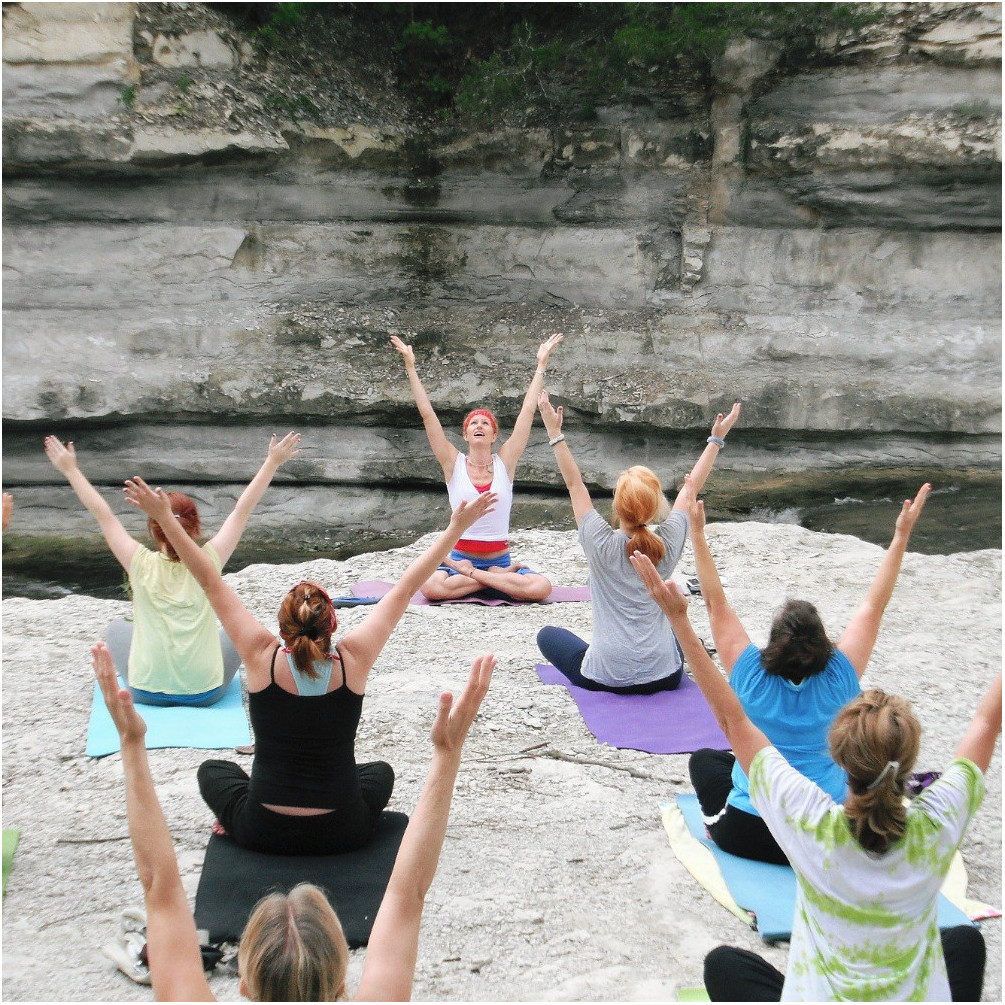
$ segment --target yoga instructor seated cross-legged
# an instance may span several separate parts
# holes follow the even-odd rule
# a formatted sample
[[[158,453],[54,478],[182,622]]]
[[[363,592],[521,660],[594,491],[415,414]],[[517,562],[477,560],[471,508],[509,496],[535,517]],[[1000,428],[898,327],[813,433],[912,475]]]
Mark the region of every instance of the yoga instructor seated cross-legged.
[[[634,466],[620,474],[613,497],[616,530],[597,512],[562,430],[563,408],[554,409],[545,390],[538,399],[541,415],[572,503],[580,543],[587,558],[593,615],[593,636],[590,644],[564,628],[545,625],[536,638],[542,654],[576,686],[625,694],[647,694],[678,688],[683,674],[683,660],[672,631],[653,603],[630,565],[629,556],[638,549],[649,556],[664,576],[671,576],[683,550],[687,533],[686,499],[682,493],[671,509],[658,478],[648,467]],[[737,402],[727,416],[719,412],[706,445],[690,475],[694,485],[703,486],[730,431],[741,413]]]
[[[890,601],[913,527],[920,516],[931,486],[925,483],[913,500],[905,500],[896,522],[895,533],[870,588],[835,646],[828,638],[816,606],[804,600],[788,600],[772,622],[768,643],[763,650],[752,644],[740,620],[727,601],[705,535],[704,504],[695,499],[696,488],[688,482],[684,493],[688,498],[693,552],[715,644],[731,685],[752,721],[796,768],[839,803],[845,799],[846,775],[827,750],[827,733],[838,711],[861,692],[860,681],[874,648],[885,609]],[[689,771],[709,834],[720,848],[737,856],[783,865],[787,856],[761,818],[751,796],[748,777],[732,753],[703,748],[690,756]]]
[[[494,512],[471,527],[421,589],[430,602],[457,599],[484,590],[493,590],[512,600],[541,602],[551,593],[552,583],[544,576],[511,560],[508,540],[515,471],[529,439],[539,392],[550,355],[564,336],[555,334],[540,346],[537,353],[537,366],[512,432],[495,454],[492,450],[500,432],[496,417],[486,409],[475,409],[465,417],[462,432],[469,451],[465,456],[447,438],[416,371],[413,347],[392,335],[391,341],[404,360],[408,379],[432,450],[442,468],[451,507],[491,490],[500,501]]]
[[[362,622],[335,643],[336,612],[325,590],[306,580],[293,587],[283,600],[278,616],[281,642],[250,613],[213,564],[175,524],[166,495],[137,477],[126,482],[126,499],[159,524],[203,589],[246,666],[250,716],[255,735],[255,754],[250,778],[237,763],[213,759],[202,764],[198,773],[200,791],[228,835],[244,848],[273,854],[320,855],[352,850],[368,843],[393,790],[394,772],[386,762],[355,764],[354,744],[369,673],[416,590],[446,555],[459,536],[493,507],[496,498],[491,492],[457,507],[446,530],[409,566],[396,584],[369,612]]]
[[[444,839],[464,741],[489,687],[496,659],[489,653],[474,660],[466,688],[455,703],[449,693],[442,694],[431,732],[433,752],[427,777],[399,849],[388,885],[373,924],[355,1001],[408,1001],[411,995],[424,902],[436,871]],[[153,784],[144,739],[146,726],[126,690],[119,690],[108,651],[101,642],[92,649],[95,672],[107,706],[120,736],[128,822],[136,867],[144,892],[149,967],[155,998],[160,1001],[215,1001],[204,973],[196,927],[180,875],[171,836]],[[345,997],[349,950],[338,918],[319,888],[301,883],[288,893],[276,892],[262,899],[251,914],[242,936],[237,958],[241,994],[256,1001],[336,1001]]]
[[[632,563],[673,626],[693,674],[750,781],[749,792],[758,813],[791,862],[797,877],[795,911],[786,976],[748,950],[720,945],[705,958],[705,987],[712,1001],[950,1001],[977,1001],[981,998],[986,950],[979,928],[966,924],[939,932],[937,898],[956,851],[985,794],[984,780],[1002,727],[1002,675],[991,684],[945,772],[906,807],[905,786],[920,750],[921,727],[906,700],[874,688],[844,704],[826,733],[830,754],[848,781],[849,792],[843,805],[798,771],[747,715],[740,699],[708,657],[687,620],[687,600],[639,552]]]
[[[64,444],[53,435],[45,438],[45,451],[51,463],[64,475],[77,496],[97,522],[111,551],[128,575],[133,604],[133,621],[118,619],[108,624],[106,640],[117,670],[138,703],[159,706],[208,706],[222,698],[241,664],[239,656],[226,632],[219,628],[206,596],[156,522],[148,520],[148,529],[157,547],[153,551],[131,536],[79,468],[73,443]],[[292,432],[280,440],[272,436],[263,465],[242,494],[218,532],[201,547],[208,561],[221,571],[239,543],[248,519],[280,466],[299,453],[300,434]],[[186,494],[172,492],[167,495],[173,516],[171,523],[180,526],[192,540],[202,533],[197,504]]]

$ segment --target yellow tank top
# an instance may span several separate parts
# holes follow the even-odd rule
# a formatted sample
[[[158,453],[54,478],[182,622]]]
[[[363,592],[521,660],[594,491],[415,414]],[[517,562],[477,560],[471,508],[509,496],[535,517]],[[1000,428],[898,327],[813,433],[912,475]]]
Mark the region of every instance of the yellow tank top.
[[[129,658],[129,685],[142,690],[172,694],[198,694],[219,687],[223,680],[223,662],[216,618],[202,589],[182,562],[169,560],[162,554],[140,545],[133,558],[128,574],[133,596],[134,630]],[[222,568],[220,557],[208,542],[202,548],[219,572]]]

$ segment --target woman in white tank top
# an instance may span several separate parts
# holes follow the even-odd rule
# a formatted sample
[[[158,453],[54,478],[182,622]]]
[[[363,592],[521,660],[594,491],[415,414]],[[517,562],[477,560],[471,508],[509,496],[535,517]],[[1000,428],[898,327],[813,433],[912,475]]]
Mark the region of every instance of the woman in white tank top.
[[[442,468],[452,508],[463,500],[474,500],[481,492],[492,491],[499,497],[495,509],[472,526],[440,568],[424,584],[421,592],[431,601],[457,599],[482,590],[493,590],[514,600],[542,602],[551,592],[552,583],[544,576],[512,561],[509,551],[508,534],[514,472],[527,444],[549,356],[564,336],[555,333],[537,351],[537,367],[510,436],[493,454],[499,430],[494,414],[485,409],[475,409],[464,419],[463,438],[469,447],[466,456],[448,440],[417,374],[412,347],[393,335],[391,341],[404,360],[408,379],[432,449]]]

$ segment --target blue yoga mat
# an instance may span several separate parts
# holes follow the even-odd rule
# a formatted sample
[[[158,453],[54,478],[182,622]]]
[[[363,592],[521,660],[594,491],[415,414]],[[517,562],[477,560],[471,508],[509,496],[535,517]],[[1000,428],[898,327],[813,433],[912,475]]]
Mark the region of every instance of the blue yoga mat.
[[[147,725],[146,748],[185,747],[204,749],[224,749],[251,743],[251,736],[247,718],[242,701],[240,675],[234,677],[222,698],[213,705],[201,708],[181,706],[161,707],[137,704],[137,708]],[[100,688],[95,684],[85,754],[94,757],[101,757],[119,751],[120,744],[118,733],[104,703]]]
[[[730,893],[739,906],[755,914],[758,932],[765,941],[772,942],[790,939],[794,916],[796,892],[796,877],[791,867],[770,864],[742,858],[725,852],[706,836],[699,803],[695,794],[677,795],[677,804],[685,819],[690,833],[713,853]],[[973,924],[965,914],[940,894],[938,902],[938,922],[940,929]]]

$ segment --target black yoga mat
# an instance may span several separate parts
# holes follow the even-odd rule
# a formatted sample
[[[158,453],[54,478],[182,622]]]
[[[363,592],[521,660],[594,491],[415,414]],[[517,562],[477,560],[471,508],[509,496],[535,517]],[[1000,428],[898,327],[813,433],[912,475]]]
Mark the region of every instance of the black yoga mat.
[[[405,814],[386,811],[381,816],[374,839],[364,848],[336,855],[304,857],[269,855],[240,848],[231,838],[214,835],[210,838],[196,895],[195,918],[197,928],[208,930],[210,943],[238,941],[254,906],[266,894],[278,891],[287,892],[300,882],[313,883],[323,890],[339,917],[349,946],[355,948],[367,945],[375,916],[385,892],[408,818]]]

